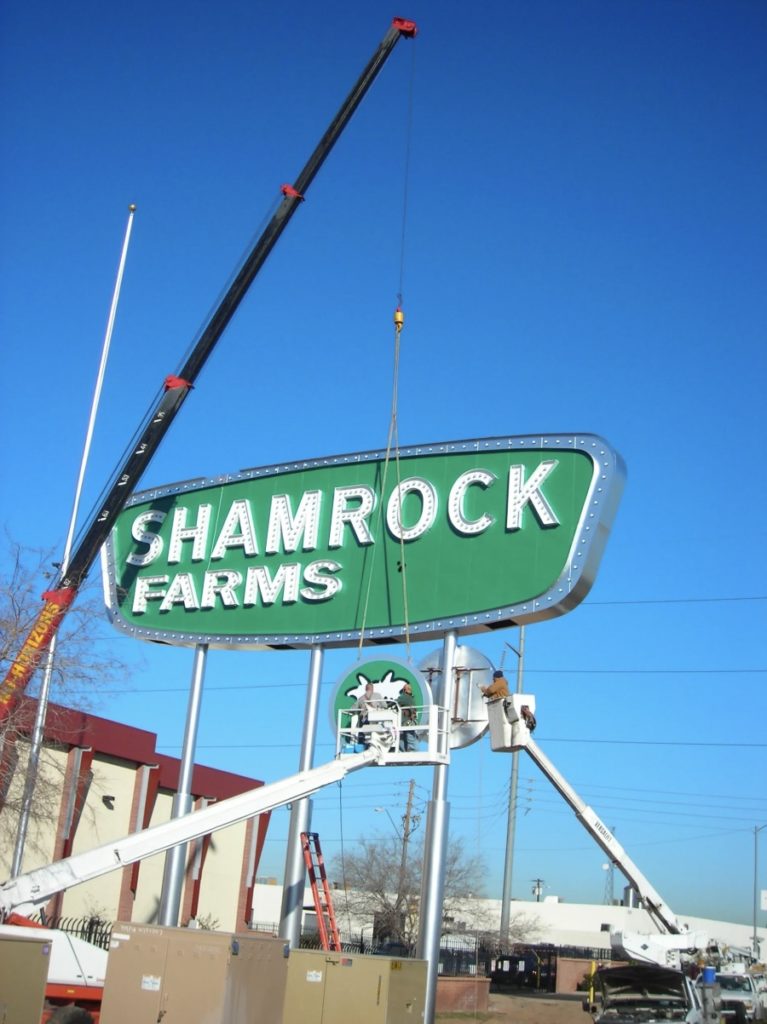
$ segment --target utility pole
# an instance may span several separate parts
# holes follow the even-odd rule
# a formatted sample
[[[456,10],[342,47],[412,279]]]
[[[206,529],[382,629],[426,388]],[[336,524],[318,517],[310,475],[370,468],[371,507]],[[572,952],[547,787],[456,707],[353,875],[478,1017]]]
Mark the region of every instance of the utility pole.
[[[402,818],[403,823],[402,844],[397,893],[397,900],[395,909],[396,925],[399,929],[403,903],[407,904],[407,894],[404,890],[406,886],[406,875],[408,851],[408,845],[411,832],[411,822],[417,823],[418,818],[412,815],[412,810],[414,798],[415,779],[410,779],[409,790],[405,813]]]
[[[767,823],[760,826],[754,826],[753,830],[754,834],[754,866],[753,889],[753,950],[755,958],[760,961],[760,950],[757,925],[758,921],[757,917],[758,897],[759,892],[758,885],[758,833],[767,827]]]
[[[543,879],[537,878],[532,880],[533,884],[532,894],[536,897],[536,902],[540,902],[540,899],[543,891],[543,887],[545,883]]]
[[[519,769],[519,751],[512,752],[509,787],[509,803],[507,817],[507,835],[501,908],[500,935],[502,942],[508,942],[510,923],[510,913],[517,804]],[[523,689],[525,638],[525,626],[521,625],[519,635],[519,650],[507,645],[518,657],[516,684],[516,692],[521,693]]]

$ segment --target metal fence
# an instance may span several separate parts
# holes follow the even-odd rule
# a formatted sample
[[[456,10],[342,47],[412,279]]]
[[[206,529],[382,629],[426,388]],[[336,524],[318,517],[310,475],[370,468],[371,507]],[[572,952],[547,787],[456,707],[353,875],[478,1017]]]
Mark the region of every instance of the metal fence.
[[[112,924],[97,917],[75,918],[69,917],[47,918],[43,919],[43,915],[38,913],[33,916],[31,920],[37,920],[46,927],[59,930],[88,942],[104,950],[109,950],[112,928]]]
[[[502,947],[493,937],[467,934],[442,936],[440,945],[439,974],[443,976],[467,976],[490,977],[495,985],[502,987],[530,988],[554,992],[556,981],[556,966],[558,957],[605,961],[612,959],[612,950],[575,947],[558,947],[548,944],[520,944]],[[39,913],[33,916],[47,927],[61,930],[105,950],[109,949],[112,924],[97,917],[63,917],[43,920]],[[404,958],[415,958],[415,944],[366,941],[362,935],[357,936],[341,931],[342,952],[349,954],[383,955]],[[301,939],[301,949],[321,949],[318,933],[304,933]],[[276,935],[280,928],[276,922],[253,922],[250,929]]]

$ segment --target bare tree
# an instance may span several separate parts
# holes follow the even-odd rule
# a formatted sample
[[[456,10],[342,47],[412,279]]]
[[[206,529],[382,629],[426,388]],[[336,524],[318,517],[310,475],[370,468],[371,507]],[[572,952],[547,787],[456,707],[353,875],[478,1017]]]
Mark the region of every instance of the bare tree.
[[[101,599],[93,587],[84,589],[65,619],[59,633],[50,692],[52,701],[82,710],[94,706],[100,686],[126,676],[126,666],[112,651],[107,639],[106,622]],[[56,571],[49,552],[25,548],[7,539],[0,569],[0,671],[3,678],[17,655],[39,611],[42,590]],[[28,762],[29,740],[36,711],[36,678],[27,696],[20,700],[0,727],[0,856],[5,857],[14,845]],[[44,747],[40,758],[30,816],[29,848],[34,849],[37,825],[49,825],[51,816],[57,813],[62,781],[61,760],[54,757],[50,748]],[[48,723],[56,725],[57,707],[49,706]]]
[[[404,838],[376,833],[368,838],[361,838],[355,851],[334,862],[335,876],[343,879],[345,894],[344,900],[350,913],[357,917],[373,918],[375,939],[411,945],[415,941],[418,925],[423,845],[411,846],[408,857],[403,856]],[[446,919],[453,918],[476,899],[485,872],[481,858],[466,853],[461,839],[450,838],[447,851],[443,914]]]

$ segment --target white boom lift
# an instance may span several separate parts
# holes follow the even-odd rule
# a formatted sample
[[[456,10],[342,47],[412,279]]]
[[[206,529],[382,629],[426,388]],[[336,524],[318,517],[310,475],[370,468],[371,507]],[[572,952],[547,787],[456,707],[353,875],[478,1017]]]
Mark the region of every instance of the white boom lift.
[[[205,808],[18,876],[0,885],[0,922],[12,911],[28,914],[59,892],[107,873],[311,794],[368,765],[398,763],[399,711],[389,710],[379,714],[379,720],[367,736],[369,747],[359,752],[337,757],[331,762],[211,805]],[[447,731],[430,729],[427,749],[417,754],[417,763],[443,763],[449,756]],[[447,714],[445,709],[431,708],[443,719]]]
[[[594,810],[584,802],[539,748],[532,738],[528,723],[534,722],[535,696],[527,694],[515,694],[487,702],[491,745],[494,751],[510,752],[524,749],[573,810],[577,818],[609,858],[626,877],[659,929],[659,934],[643,935],[618,931],[611,932],[611,945],[618,954],[630,960],[679,968],[681,951],[705,950],[711,940],[705,933],[686,930],[666,902],[639,869]]]

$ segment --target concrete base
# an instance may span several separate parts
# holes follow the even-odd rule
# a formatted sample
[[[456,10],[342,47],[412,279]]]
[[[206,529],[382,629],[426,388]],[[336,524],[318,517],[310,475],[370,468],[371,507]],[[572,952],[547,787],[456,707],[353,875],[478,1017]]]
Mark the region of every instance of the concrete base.
[[[438,977],[437,984],[435,1012],[439,1013],[452,1012],[486,1012],[488,1008],[488,1002],[490,982],[490,978],[467,976],[461,977]]]

